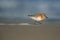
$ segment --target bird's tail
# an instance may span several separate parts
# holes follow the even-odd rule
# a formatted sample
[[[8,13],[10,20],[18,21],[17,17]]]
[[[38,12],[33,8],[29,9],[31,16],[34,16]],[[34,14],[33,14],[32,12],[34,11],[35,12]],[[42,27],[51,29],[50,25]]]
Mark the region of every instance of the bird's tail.
[[[30,16],[34,16],[32,15],[27,15]]]

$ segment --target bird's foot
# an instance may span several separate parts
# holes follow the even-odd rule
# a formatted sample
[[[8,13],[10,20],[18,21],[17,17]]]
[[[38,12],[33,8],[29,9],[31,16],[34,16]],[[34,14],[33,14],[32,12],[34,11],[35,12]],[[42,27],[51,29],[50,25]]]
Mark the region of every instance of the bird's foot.
[[[40,24],[43,24],[39,22],[37,22]]]
[[[34,23],[34,25],[37,25],[37,23]]]

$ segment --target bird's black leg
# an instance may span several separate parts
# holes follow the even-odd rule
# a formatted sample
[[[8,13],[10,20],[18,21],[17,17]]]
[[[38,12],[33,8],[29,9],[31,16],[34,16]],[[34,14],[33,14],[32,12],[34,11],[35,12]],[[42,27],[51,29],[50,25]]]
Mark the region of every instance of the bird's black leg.
[[[37,23],[41,24],[43,23],[39,22]]]
[[[37,24],[37,21],[35,21],[34,24]]]
[[[41,22],[35,21],[34,24],[43,24]]]

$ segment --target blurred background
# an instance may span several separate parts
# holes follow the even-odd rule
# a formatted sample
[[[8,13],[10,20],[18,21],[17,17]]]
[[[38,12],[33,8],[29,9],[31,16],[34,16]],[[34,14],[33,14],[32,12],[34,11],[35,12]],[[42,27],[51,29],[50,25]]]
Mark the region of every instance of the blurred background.
[[[60,40],[60,0],[0,0],[0,40]],[[40,24],[34,25],[34,21],[30,20],[30,18],[26,15],[30,14],[41,13],[43,13],[43,12],[47,14],[48,18],[46,21],[42,22],[42,24]]]
[[[15,19],[13,18],[22,19],[27,19],[30,18],[26,15],[30,14],[39,13],[44,13],[42,12],[46,13],[50,20],[51,19],[60,19],[60,0],[0,0],[0,16],[1,20],[2,18],[6,19],[5,18]]]

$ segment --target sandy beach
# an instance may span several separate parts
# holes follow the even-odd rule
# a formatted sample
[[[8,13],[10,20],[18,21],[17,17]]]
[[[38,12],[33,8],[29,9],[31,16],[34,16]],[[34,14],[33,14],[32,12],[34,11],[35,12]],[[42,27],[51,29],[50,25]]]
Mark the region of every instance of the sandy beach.
[[[60,21],[48,21],[42,24],[36,25],[30,24],[32,25],[0,25],[0,40],[60,40]]]

